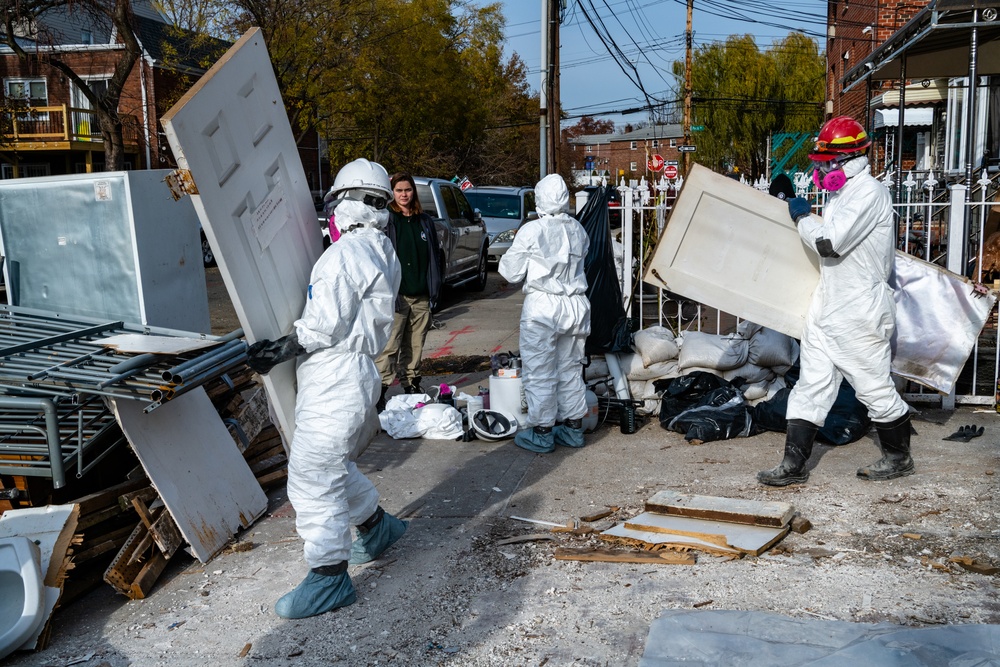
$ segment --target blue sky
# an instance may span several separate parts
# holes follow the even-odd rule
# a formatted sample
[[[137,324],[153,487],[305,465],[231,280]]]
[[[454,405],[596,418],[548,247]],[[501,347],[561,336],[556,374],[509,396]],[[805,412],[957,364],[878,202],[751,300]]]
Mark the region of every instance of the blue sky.
[[[655,100],[673,99],[671,63],[685,58],[686,0],[567,0],[561,31],[561,95],[564,112],[571,115],[589,114],[612,120],[617,124],[647,119],[644,113],[626,115],[601,113],[645,106],[646,95]],[[693,25],[694,47],[714,41],[723,41],[731,34],[753,34],[759,47],[765,48],[795,29],[815,37],[825,32],[825,0],[741,0],[738,4],[729,0],[694,0]],[[531,87],[536,91],[540,85],[541,39],[539,30],[542,0],[503,0],[504,12],[507,18],[506,47],[508,53],[517,52],[528,66]],[[597,26],[603,23],[604,41],[615,43],[625,57],[617,59],[625,65],[619,66],[585,16],[584,7]]]

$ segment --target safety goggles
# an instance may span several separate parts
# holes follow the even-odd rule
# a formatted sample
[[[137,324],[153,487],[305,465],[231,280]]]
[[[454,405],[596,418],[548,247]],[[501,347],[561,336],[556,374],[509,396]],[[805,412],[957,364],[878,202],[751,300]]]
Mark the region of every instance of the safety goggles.
[[[826,174],[841,169],[843,165],[849,158],[837,158],[825,161],[813,160],[812,165],[813,168],[821,173]]]
[[[343,194],[342,199],[346,199],[360,201],[366,205],[378,210],[383,210],[388,206],[389,198],[383,195],[373,193],[363,190],[348,190]]]

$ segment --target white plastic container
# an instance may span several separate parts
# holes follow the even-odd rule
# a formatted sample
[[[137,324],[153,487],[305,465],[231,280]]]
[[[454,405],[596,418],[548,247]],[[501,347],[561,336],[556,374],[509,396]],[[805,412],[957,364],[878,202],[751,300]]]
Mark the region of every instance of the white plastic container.
[[[528,410],[521,377],[508,377],[490,376],[489,381],[490,409],[514,416],[517,420],[519,429],[528,427],[527,414]]]
[[[469,399],[466,403],[467,414],[470,418],[478,411],[484,409],[484,402],[483,397],[477,395]]]

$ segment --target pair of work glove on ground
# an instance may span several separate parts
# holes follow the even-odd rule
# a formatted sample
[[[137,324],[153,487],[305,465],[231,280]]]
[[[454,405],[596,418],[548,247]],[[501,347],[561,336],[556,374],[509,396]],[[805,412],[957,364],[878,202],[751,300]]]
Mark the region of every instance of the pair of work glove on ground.
[[[945,441],[953,441],[968,442],[973,438],[981,436],[984,432],[984,427],[977,427],[974,425],[966,425],[961,427],[954,433],[944,438]]]

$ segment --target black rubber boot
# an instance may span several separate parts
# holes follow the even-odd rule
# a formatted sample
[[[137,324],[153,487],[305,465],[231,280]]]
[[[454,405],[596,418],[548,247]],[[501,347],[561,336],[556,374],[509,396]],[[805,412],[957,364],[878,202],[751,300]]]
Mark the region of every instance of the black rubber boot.
[[[424,393],[420,385],[421,377],[417,376],[412,379],[411,381],[403,383],[403,390],[405,394]]]
[[[810,473],[805,470],[805,465],[811,454],[814,440],[819,428],[817,425],[804,420],[794,419],[788,421],[783,461],[776,467],[769,470],[761,471],[756,475],[759,483],[771,486],[786,486],[792,484],[807,482]]]
[[[875,422],[882,458],[873,464],[858,469],[857,474],[859,478],[874,481],[882,481],[910,475],[914,473],[914,466],[910,453],[910,443],[911,429],[909,413],[891,422],[883,423]]]
[[[390,386],[382,383],[380,397],[376,405],[377,411],[380,413],[384,411],[386,407],[386,394]]]

